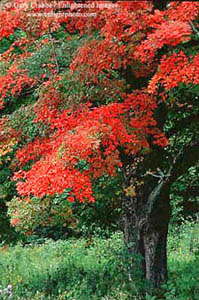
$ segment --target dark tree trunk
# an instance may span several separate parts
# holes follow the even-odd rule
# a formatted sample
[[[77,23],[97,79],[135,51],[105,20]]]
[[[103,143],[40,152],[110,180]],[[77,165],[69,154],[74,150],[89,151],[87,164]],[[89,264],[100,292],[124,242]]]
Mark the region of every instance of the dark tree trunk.
[[[144,245],[144,252],[145,272],[145,276],[147,280],[151,281],[154,287],[159,287],[161,283],[167,280],[167,240],[168,226],[164,226],[164,230],[163,228],[151,228],[150,232],[146,233],[143,237]]]
[[[134,174],[129,176],[129,167],[126,168],[124,177],[126,181],[125,191],[125,195],[123,199],[123,225],[125,242],[130,252],[138,254],[142,256],[142,269],[144,277],[151,282],[154,287],[159,287],[161,283],[167,280],[167,242],[168,226],[171,216],[171,212],[169,195],[169,191],[171,183],[169,182],[170,175],[161,173],[149,172],[146,170],[151,170],[151,161],[157,170],[156,166],[151,156],[149,154],[149,158],[143,160],[140,164],[140,168],[136,166]],[[162,156],[158,163],[161,167]],[[158,165],[157,158],[156,161]]]
[[[165,204],[167,203],[167,207],[164,208],[160,206],[159,212],[157,210],[157,215],[149,216],[142,214],[141,210],[136,211],[136,204],[135,206],[136,199],[129,199],[125,198],[123,205],[123,217],[124,231],[125,241],[128,248],[130,252],[139,254],[143,257],[142,264],[142,269],[144,277],[151,282],[154,287],[159,287],[161,283],[167,280],[167,242],[168,226],[170,218],[170,211],[168,195],[166,195]],[[130,210],[129,204],[132,206]],[[163,211],[163,209],[167,209],[167,211]]]
[[[143,257],[142,268],[144,277],[151,282],[154,287],[159,287],[161,283],[167,280],[167,241],[168,227],[171,216],[171,211],[169,195],[171,185],[194,164],[199,161],[199,144],[197,140],[187,145],[168,161],[168,153],[163,149],[154,149],[147,155],[134,158],[127,157],[121,153],[121,157],[123,164],[123,174],[125,183],[122,207],[123,214],[122,219],[125,242],[130,252],[139,254]]]

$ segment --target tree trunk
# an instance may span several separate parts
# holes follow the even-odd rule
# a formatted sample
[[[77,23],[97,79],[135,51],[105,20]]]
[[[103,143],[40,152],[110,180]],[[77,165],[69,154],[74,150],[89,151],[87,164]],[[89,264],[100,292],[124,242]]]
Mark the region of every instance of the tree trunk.
[[[125,242],[130,252],[138,254],[143,257],[142,264],[142,269],[144,278],[151,282],[154,287],[159,287],[161,283],[165,282],[167,279],[167,242],[168,226],[170,218],[171,212],[170,208],[169,203],[168,191],[165,191],[166,198],[161,196],[163,195],[159,195],[159,205],[155,212],[150,215],[143,215],[143,209],[139,209],[137,204],[140,201],[136,198],[125,198],[123,204],[123,218],[124,232]],[[162,201],[166,201],[163,204]]]
[[[168,227],[167,229],[166,226],[164,231],[157,228],[153,228],[150,233],[144,235],[143,240],[144,244],[144,248],[145,274],[145,278],[150,281],[151,281],[154,287],[159,287],[161,283],[165,282],[167,279],[167,237]]]
[[[167,280],[167,241],[168,227],[171,216],[171,211],[169,195],[171,185],[194,164],[199,161],[199,144],[197,140],[185,146],[169,163],[167,156],[167,152],[159,149],[151,151],[149,155],[139,157],[131,160],[126,155],[121,156],[123,163],[123,173],[125,185],[124,189],[125,193],[123,200],[122,207],[123,214],[122,219],[125,242],[130,252],[140,254],[143,258],[142,269],[145,278],[150,281],[154,287],[159,287],[161,283]]]
[[[171,216],[171,209],[170,205],[169,192],[171,184],[170,177],[170,170],[165,174],[160,171],[152,172],[150,163],[157,164],[154,166],[156,171],[158,165],[161,165],[162,157],[158,164],[157,156],[156,157],[156,161],[151,157],[144,159],[133,169],[131,167],[131,173],[129,170],[129,164],[124,170],[125,187],[124,189],[125,193],[122,205],[123,217],[122,217],[125,242],[130,252],[138,254],[142,257],[142,269],[144,278],[151,282],[154,287],[159,287],[161,283],[167,280],[167,242],[168,226]]]

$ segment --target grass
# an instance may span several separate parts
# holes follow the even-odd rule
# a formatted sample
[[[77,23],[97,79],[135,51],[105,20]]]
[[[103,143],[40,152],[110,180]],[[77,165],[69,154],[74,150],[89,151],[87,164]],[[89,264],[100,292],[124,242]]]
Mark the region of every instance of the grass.
[[[57,241],[47,240],[41,245],[34,244],[23,247],[20,243],[17,246],[8,248],[2,246],[0,254],[0,299],[27,300],[39,300],[43,299],[58,300],[138,300],[146,299],[151,300],[163,299],[170,300],[199,300],[199,283],[197,280],[199,273],[199,226],[190,222],[186,222],[179,231],[172,231],[169,237],[168,246],[169,282],[153,295],[142,296],[147,289],[147,283],[140,281],[139,262],[139,258],[134,257],[129,263],[129,256],[123,244],[121,233],[115,233],[108,239],[104,239],[97,237],[89,240],[83,239],[77,240]],[[12,292],[6,288],[11,286]]]

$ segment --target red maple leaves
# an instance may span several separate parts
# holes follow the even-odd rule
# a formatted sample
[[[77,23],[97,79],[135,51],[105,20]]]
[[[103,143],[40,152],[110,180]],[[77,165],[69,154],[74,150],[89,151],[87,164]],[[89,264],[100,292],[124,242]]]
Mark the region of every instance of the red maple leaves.
[[[153,10],[152,2],[144,1],[137,2],[123,1],[117,2],[117,7],[109,9],[104,6],[91,6],[91,8],[70,8],[66,11],[72,13],[78,12],[79,16],[75,18],[69,15],[59,15],[52,17],[49,13],[58,13],[55,7],[42,8],[41,1],[33,1],[32,9],[29,1],[18,0],[15,7],[3,9],[0,13],[0,17],[4,17],[6,26],[0,28],[0,38],[7,37],[12,34],[16,28],[26,32],[26,39],[17,42],[19,47],[36,42],[43,34],[57,32],[61,25],[69,33],[77,33],[90,35],[86,43],[78,49],[70,66],[71,73],[84,83],[86,87],[101,85],[103,89],[103,99],[108,98],[112,89],[112,99],[102,104],[99,100],[87,99],[85,95],[78,101],[72,103],[62,98],[61,88],[63,75],[52,71],[48,78],[43,82],[38,101],[34,107],[35,117],[34,121],[39,126],[44,123],[48,129],[46,136],[36,138],[19,150],[16,155],[19,171],[15,173],[14,179],[17,183],[17,190],[22,196],[33,195],[40,197],[57,193],[61,193],[66,189],[70,189],[69,201],[94,201],[92,187],[94,180],[104,174],[115,175],[122,165],[120,154],[121,149],[127,155],[135,155],[144,149],[149,149],[155,144],[164,147],[168,142],[158,125],[154,113],[158,106],[160,101],[157,96],[160,85],[166,92],[182,83],[189,84],[199,84],[199,55],[189,56],[182,51],[173,51],[177,45],[189,42],[194,31],[189,21],[194,21],[199,13],[199,3],[187,3],[173,2],[165,11]],[[19,69],[19,61],[32,54],[23,48],[24,52],[17,57],[18,62],[12,63],[5,75],[1,76],[0,87],[0,104],[2,109],[4,100],[8,94],[12,96],[19,95],[25,85],[34,86],[41,78],[29,78],[26,69]],[[128,85],[123,84],[127,72],[129,78],[137,78],[147,77],[148,83],[144,89],[136,90],[133,82],[129,92]],[[6,61],[14,57],[11,48],[3,56]],[[32,160],[32,166],[27,172],[20,169]],[[111,72],[118,72],[118,80],[111,80]],[[89,18],[83,17],[85,13],[95,13],[95,17]],[[86,164],[86,168],[79,168],[82,161]],[[27,4],[25,11],[21,8],[20,4]],[[43,19],[39,14],[42,10],[45,14]],[[30,12],[36,14],[33,21]],[[42,43],[50,43],[47,38]],[[55,66],[49,62],[48,68]],[[68,104],[68,108],[64,107],[63,102]],[[67,33],[66,43],[70,40]],[[159,51],[163,49],[164,55]]]
[[[26,178],[26,181],[18,182],[17,187],[18,192],[22,195],[35,195],[41,197],[47,194],[61,193],[67,188],[71,188],[71,197],[75,197],[80,201],[93,201],[92,190],[92,180],[105,174],[114,175],[118,167],[122,167],[118,148],[121,147],[129,154],[131,153],[135,154],[143,148],[149,148],[148,135],[155,136],[155,143],[160,144],[164,146],[167,142],[161,133],[155,128],[156,123],[153,117],[153,111],[156,107],[155,100],[146,93],[137,92],[127,96],[126,100],[122,103],[114,103],[96,108],[90,107],[90,103],[84,105],[73,113],[69,109],[62,112],[57,111],[53,119],[51,117],[51,128],[56,131],[47,139],[36,139],[36,140],[17,152],[17,158],[23,165],[30,160],[38,160],[28,172],[19,172],[15,174],[15,179],[22,179]],[[78,170],[78,164],[80,160],[85,160],[89,167],[85,170]]]
[[[152,93],[156,92],[158,85],[162,85],[167,90],[177,87],[180,83],[191,84],[195,85],[199,84],[199,54],[197,54],[193,57],[188,57],[182,50],[178,53],[174,53],[167,57],[166,55],[162,57],[160,65],[158,70],[151,80],[149,85],[149,89]]]

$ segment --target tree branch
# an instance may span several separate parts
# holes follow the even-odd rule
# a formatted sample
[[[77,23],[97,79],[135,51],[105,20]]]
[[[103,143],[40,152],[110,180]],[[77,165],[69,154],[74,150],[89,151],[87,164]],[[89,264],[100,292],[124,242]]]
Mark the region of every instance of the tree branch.
[[[55,59],[57,74],[61,71],[60,70],[59,65],[56,52],[54,40],[52,36],[52,34],[50,31],[49,34],[52,46],[54,58]]]
[[[193,31],[195,32],[198,37],[199,37],[199,32],[194,25],[192,21],[189,22],[191,26]]]
[[[155,206],[155,204],[159,197],[162,190],[162,189],[169,180],[170,175],[171,177],[172,166],[173,165],[171,165],[167,173],[165,175],[159,168],[158,170],[159,174],[158,175],[154,174],[152,174],[149,172],[146,173],[155,177],[159,178],[158,184],[157,184],[148,197],[146,208],[147,214],[148,216],[152,214],[153,209]]]
[[[169,188],[174,181],[181,175],[184,173],[193,165],[198,161],[199,161],[199,141],[196,141],[185,147],[181,150],[179,152],[173,159],[173,160],[166,174],[165,174],[160,170],[159,169],[159,174],[155,174],[150,172],[148,172],[148,174],[159,179],[156,186],[154,187],[152,191],[149,195],[147,201],[145,209],[146,212],[148,217],[152,215],[154,210],[156,207],[156,202],[160,200],[159,199],[160,195],[167,184],[167,188]]]

